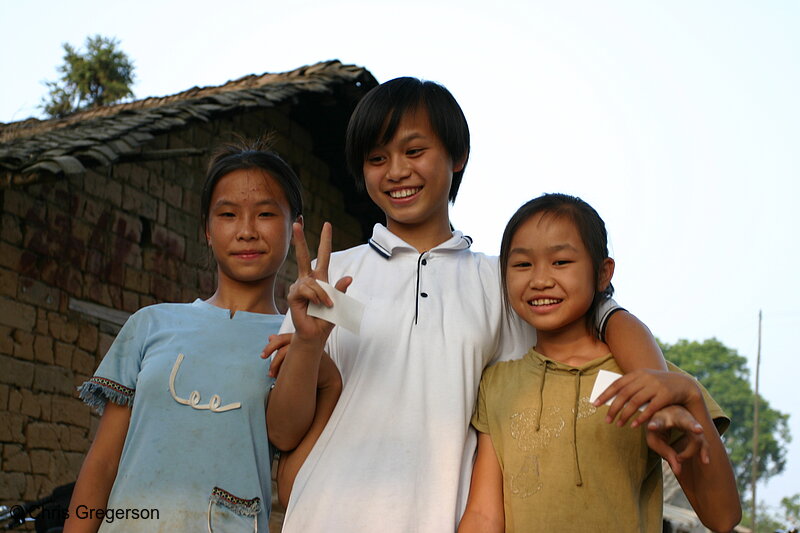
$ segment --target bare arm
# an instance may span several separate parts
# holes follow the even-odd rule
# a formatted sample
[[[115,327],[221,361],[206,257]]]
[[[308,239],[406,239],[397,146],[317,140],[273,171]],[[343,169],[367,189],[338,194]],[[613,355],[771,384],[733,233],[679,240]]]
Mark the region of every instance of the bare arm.
[[[334,363],[327,354],[323,354],[319,367],[319,381],[317,391],[317,404],[312,423],[308,431],[299,444],[294,450],[282,453],[278,464],[277,475],[278,498],[281,505],[286,509],[296,475],[308,456],[325,427],[338,401],[342,388],[341,377]]]
[[[705,459],[702,454],[694,454],[682,462],[680,471],[676,472],[676,476],[693,508],[704,525],[714,531],[730,532],[741,519],[741,507],[732,467],[723,444],[703,399],[698,386],[693,384],[697,392],[684,406],[703,428],[703,436],[708,444],[708,455]],[[679,453],[686,444],[685,436],[673,446]]]
[[[310,258],[301,224],[294,223],[293,234],[298,267],[298,279],[290,288],[288,299],[292,320],[296,330],[271,393],[266,415],[270,439],[279,450],[290,450],[296,447],[313,422],[317,401],[318,372],[325,342],[333,328],[333,323],[309,316],[307,312],[309,303],[331,306],[332,302],[316,280],[327,281],[328,263],[331,251],[331,225],[325,222],[321,235],[316,268],[312,270]],[[352,278],[344,278],[335,284],[337,289],[345,291]]]
[[[69,517],[65,524],[64,533],[96,532],[101,524],[103,518],[79,518],[76,514],[76,509],[79,505],[89,509],[103,509],[107,507],[108,498],[116,476],[123,447],[129,426],[131,411],[130,407],[117,405],[109,401],[106,405],[98,427],[97,433],[84,461],[76,483],[69,507]]]
[[[502,472],[490,435],[479,432],[477,454],[473,470],[467,505],[465,511],[458,528],[458,533],[502,533],[505,529],[503,497],[503,487]]]
[[[667,367],[663,355],[652,334],[645,324],[626,311],[618,311],[609,317],[606,329],[606,342],[611,350],[615,360],[624,373],[628,373],[638,369],[646,368],[666,371]]]

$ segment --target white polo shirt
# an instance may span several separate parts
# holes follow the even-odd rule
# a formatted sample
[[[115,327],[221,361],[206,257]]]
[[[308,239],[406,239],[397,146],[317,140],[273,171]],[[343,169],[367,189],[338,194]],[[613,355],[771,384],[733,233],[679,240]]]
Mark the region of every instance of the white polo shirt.
[[[343,391],[334,412],[294,483],[283,529],[287,533],[342,532],[396,533],[454,531],[466,504],[476,439],[469,425],[482,372],[491,361],[522,357],[535,343],[535,330],[514,316],[509,322],[504,319],[497,258],[469,251],[471,239],[458,232],[438,246],[422,254],[378,223],[368,244],[332,254],[328,276],[332,283],[346,275],[354,277],[348,293],[366,305],[360,336],[335,326],[325,348],[339,367],[343,380]],[[282,330],[293,330],[288,314]]]

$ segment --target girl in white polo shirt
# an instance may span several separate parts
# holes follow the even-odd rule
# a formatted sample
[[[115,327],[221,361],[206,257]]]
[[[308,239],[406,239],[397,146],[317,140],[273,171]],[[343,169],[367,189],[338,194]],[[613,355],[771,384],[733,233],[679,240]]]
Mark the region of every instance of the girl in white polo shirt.
[[[314,412],[316,369],[324,348],[342,372],[343,388],[339,402],[294,481],[283,532],[454,532],[466,502],[476,438],[469,425],[482,371],[490,363],[523,355],[534,342],[534,330],[519,320],[506,321],[503,314],[497,259],[470,251],[471,239],[450,227],[449,203],[454,201],[469,157],[469,130],[463,113],[452,95],[441,85],[412,78],[397,78],[372,89],[357,106],[348,126],[346,145],[347,162],[359,185],[386,215],[386,225],[376,225],[369,243],[331,255],[327,275],[332,280],[353,277],[348,293],[366,305],[359,336],[344,329],[306,321],[305,307],[309,301],[328,303],[314,280],[326,279],[324,270],[307,268],[298,283],[291,314],[296,323],[317,325],[294,337],[268,408],[297,416],[276,418],[269,428],[271,437],[283,433],[288,448],[305,434]],[[623,371],[642,367],[665,368],[663,359],[647,327],[612,303],[601,309],[598,322]],[[292,330],[289,318],[281,329]],[[269,354],[277,342],[266,346]]]

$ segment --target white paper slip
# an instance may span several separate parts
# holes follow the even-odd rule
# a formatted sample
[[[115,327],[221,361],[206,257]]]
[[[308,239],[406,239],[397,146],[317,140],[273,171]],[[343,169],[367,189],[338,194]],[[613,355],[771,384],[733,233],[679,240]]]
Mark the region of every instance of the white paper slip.
[[[322,319],[349,330],[358,335],[360,331],[360,327],[364,311],[364,304],[352,297],[336,289],[328,283],[318,280],[317,282],[329,296],[333,302],[333,307],[328,307],[319,304],[309,303],[308,311],[308,315]]]
[[[605,370],[599,370],[589,399],[592,404],[600,395],[603,392],[613,383],[623,375]],[[605,402],[605,405],[610,405],[616,397],[616,395]],[[640,412],[645,409],[649,402],[639,407]]]

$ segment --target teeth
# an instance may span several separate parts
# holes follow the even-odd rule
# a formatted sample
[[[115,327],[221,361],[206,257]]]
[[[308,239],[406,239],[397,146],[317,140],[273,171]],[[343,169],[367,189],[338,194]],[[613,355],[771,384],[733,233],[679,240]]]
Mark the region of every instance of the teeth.
[[[397,199],[408,197],[413,195],[417,193],[422,188],[416,187],[418,188],[408,188],[397,190],[389,191],[390,197]]]
[[[550,305],[555,304],[560,302],[562,300],[554,299],[536,299],[538,300],[533,300],[529,302],[531,305],[536,306]]]

